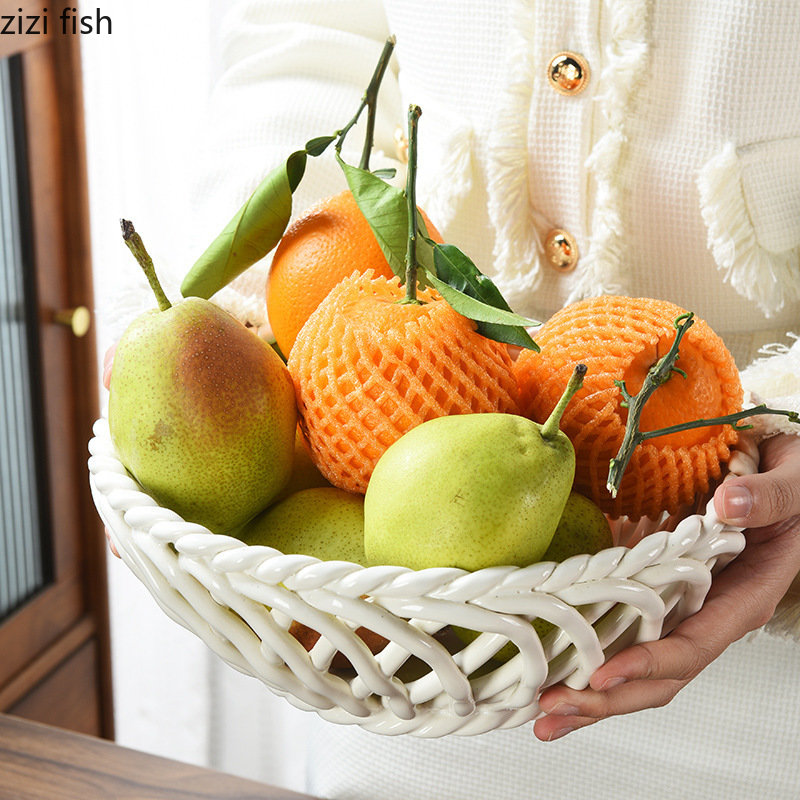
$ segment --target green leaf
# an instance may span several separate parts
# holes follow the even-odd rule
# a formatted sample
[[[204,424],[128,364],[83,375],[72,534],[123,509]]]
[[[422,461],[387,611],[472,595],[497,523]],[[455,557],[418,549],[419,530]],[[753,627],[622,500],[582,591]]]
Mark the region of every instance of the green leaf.
[[[336,140],[337,136],[333,135],[326,135],[328,136],[315,137],[305,144],[305,150],[308,155],[315,157],[319,156],[326,150],[328,146]]]
[[[249,267],[269,253],[279,242],[288,224],[292,209],[292,193],[297,187],[305,171],[307,153],[305,149],[293,153],[280,165],[267,175],[236,214],[195,263],[184,279],[181,288],[182,295],[209,298]]]
[[[488,338],[538,351],[538,347],[522,326],[540,324],[513,313],[493,282],[479,271],[472,261],[453,245],[438,245],[430,239],[422,215],[417,213],[418,233],[416,250],[418,266],[417,281],[420,288],[431,284],[455,310],[477,322],[479,332]],[[369,224],[393,272],[401,281],[405,281],[408,234],[408,216],[405,192],[388,184],[374,173],[347,164],[337,155],[338,160],[356,202]]]
[[[538,347],[523,326],[538,325],[538,321],[523,317],[513,312],[492,280],[480,272],[474,263],[456,246],[449,244],[436,245],[432,248],[436,275],[428,275],[429,280],[456,311],[476,321],[481,334],[491,339],[538,351]]]
[[[408,234],[408,216],[405,192],[387,183],[376,174],[348,164],[337,155],[337,159],[344,172],[348,185],[359,208],[369,224],[383,253],[393,272],[401,281],[405,281]],[[434,272],[433,245],[427,237],[427,229],[422,217],[418,212],[417,221],[420,235],[417,240],[417,262],[424,269]],[[427,285],[418,272],[418,283],[422,286]]]
[[[394,178],[397,172],[395,168],[381,168],[372,170],[372,174],[383,179],[390,179]]]
[[[337,155],[338,160],[357,205],[367,220],[392,270],[403,281],[405,277],[405,256],[407,240],[407,216],[405,195],[401,190],[388,184],[373,173],[348,164]]]

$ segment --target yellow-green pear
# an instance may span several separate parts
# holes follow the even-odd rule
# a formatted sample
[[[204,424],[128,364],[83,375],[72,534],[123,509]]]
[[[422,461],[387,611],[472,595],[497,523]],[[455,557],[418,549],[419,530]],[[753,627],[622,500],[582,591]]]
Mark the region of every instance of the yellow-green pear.
[[[162,291],[150,259],[132,225],[123,220],[123,237],[144,269],[160,307],[141,315],[127,328],[116,348],[111,376],[108,414],[111,436],[121,462],[156,501],[192,522],[200,523],[215,532],[228,532],[244,523],[267,506],[288,481],[292,465],[297,415],[293,385],[285,365],[273,350],[238,321],[207,299],[188,298],[172,306]]]
[[[273,500],[273,504],[282,501],[291,495],[308,488],[331,487],[331,483],[324,478],[312,460],[310,450],[302,431],[298,425],[296,432],[292,470],[287,483],[277,497]]]
[[[341,560],[363,565],[365,561],[364,548],[364,497],[333,487],[317,487],[299,491],[269,508],[244,526],[236,535],[247,544],[271,546],[287,554],[304,554],[324,560]]]
[[[365,547],[368,563],[399,565],[416,569],[447,566],[473,570],[496,565],[524,566],[539,560],[549,545],[569,495],[574,478],[575,456],[571,441],[558,429],[561,416],[573,394],[580,388],[586,368],[578,364],[559,403],[544,425],[513,414],[479,413],[437,418],[424,422],[393,443],[378,460],[365,494]]]
[[[592,555],[602,550],[613,546],[612,532],[608,520],[600,508],[593,501],[572,490],[569,496],[550,545],[540,560],[560,562],[574,555],[586,554]],[[504,663],[518,653],[518,648],[509,641],[493,657],[496,662]],[[534,619],[532,624],[541,639],[554,629],[555,625],[543,619]],[[466,643],[474,641],[478,637],[478,632],[453,626],[453,630],[460,639]]]
[[[551,543],[540,561],[553,561],[560,562],[574,555],[585,554],[591,555],[614,545],[611,527],[604,513],[593,501],[577,492],[573,491],[569,496]]]
[[[276,548],[286,554],[304,554],[324,560],[346,561],[361,565],[365,564],[363,540],[363,497],[331,486],[311,488],[299,491],[269,508],[238,531],[235,535],[249,545],[264,545]],[[293,619],[288,630],[308,651],[318,642],[320,633]],[[388,644],[385,638],[360,625],[355,632],[375,654]],[[350,662],[340,653],[336,653],[330,666],[340,669],[350,667]]]

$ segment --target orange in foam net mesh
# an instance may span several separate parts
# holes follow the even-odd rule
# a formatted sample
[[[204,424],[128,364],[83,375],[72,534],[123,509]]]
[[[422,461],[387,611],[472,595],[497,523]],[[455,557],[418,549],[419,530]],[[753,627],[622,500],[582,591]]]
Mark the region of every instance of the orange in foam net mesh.
[[[738,435],[730,425],[696,428],[646,440],[635,449],[614,500],[606,488],[609,460],[617,454],[623,439],[627,417],[622,394],[613,380],[624,380],[631,396],[639,391],[649,368],[667,353],[675,337],[674,320],[686,311],[671,303],[657,299],[604,296],[576,302],[559,311],[534,335],[542,353],[524,352],[515,364],[523,413],[542,423],[553,409],[576,362],[582,361],[589,368],[582,387],[565,411],[561,426],[577,450],[575,489],[593,499],[605,512],[613,516],[656,517],[663,511],[674,513],[721,476],[721,464],[726,463]],[[643,432],[689,421],[723,416],[742,409],[742,390],[738,371],[732,357],[719,336],[697,316],[680,343],[677,365],[687,376],[675,374],[651,395],[644,407],[640,427]]]
[[[404,296],[404,289],[397,280],[377,277],[370,271],[349,276],[332,290],[302,328],[291,351],[287,365],[294,381],[302,423],[317,467],[333,485],[363,494],[378,458],[400,436],[422,422],[439,416],[480,412],[518,412],[516,382],[507,348],[476,333],[474,323],[456,312],[431,290],[417,293],[422,305],[396,303]]]
[[[281,351],[288,356],[301,327],[334,285],[351,273],[356,266],[361,273],[373,268],[376,275],[392,278],[392,271],[371,229],[350,191],[345,191],[321,201],[310,208],[287,229],[274,253],[267,285],[267,307],[270,324]],[[437,242],[444,241],[424,211],[420,210],[430,236]]]

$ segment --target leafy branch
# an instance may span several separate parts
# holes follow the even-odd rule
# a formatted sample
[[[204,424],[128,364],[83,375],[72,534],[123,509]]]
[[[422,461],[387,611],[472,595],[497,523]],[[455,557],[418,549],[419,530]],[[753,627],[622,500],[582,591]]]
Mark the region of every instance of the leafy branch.
[[[356,202],[370,226],[393,272],[406,286],[405,302],[416,302],[417,286],[431,285],[459,313],[475,321],[478,333],[494,340],[538,351],[539,347],[524,328],[539,325],[538,321],[526,318],[513,312],[494,283],[455,245],[435,243],[429,236],[422,216],[416,209],[415,190],[417,155],[417,124],[421,111],[418,106],[411,106],[409,113],[409,157],[406,190],[391,186],[374,174],[348,164],[337,154],[338,160]]]
[[[764,404],[727,415],[708,419],[698,419],[654,430],[642,432],[639,428],[643,407],[653,392],[669,380],[675,373],[686,379],[686,372],[674,366],[679,356],[680,341],[693,323],[694,313],[688,312],[674,319],[676,334],[669,351],[650,368],[639,392],[635,396],[629,393],[623,380],[613,381],[622,393],[623,399],[621,405],[629,410],[623,441],[616,456],[610,460],[607,487],[612,497],[616,497],[625,470],[636,447],[644,441],[661,436],[701,427],[730,424],[738,431],[749,429],[753,425],[739,425],[741,420],[757,415],[768,414],[785,416],[795,423],[800,423],[800,416],[797,412],[770,408]]]
[[[307,158],[321,156],[333,143],[335,154],[356,202],[369,224],[394,274],[410,288],[406,295],[414,301],[417,286],[432,285],[456,311],[475,321],[479,333],[491,339],[529,349],[539,349],[525,328],[540,323],[513,313],[495,284],[461,251],[453,244],[438,244],[430,239],[424,220],[417,210],[413,195],[416,165],[416,120],[408,138],[414,138],[414,155],[406,192],[387,183],[382,176],[394,174],[391,170],[369,171],[369,157],[372,150],[379,88],[391,59],[395,43],[394,36],[386,41],[367,88],[355,113],[344,127],[332,134],[312,138],[265,177],[245,203],[194,264],[181,285],[182,296],[210,297],[277,246],[290,220],[293,194],[305,173]],[[366,108],[368,114],[365,137],[359,167],[349,165],[341,157],[343,142]],[[406,262],[410,255],[410,279],[406,274]]]
[[[377,65],[357,111],[345,127],[331,135],[317,137],[308,141],[303,149],[294,152],[282,163],[268,173],[222,231],[199,257],[182,282],[181,292],[184,297],[197,296],[207,299],[276,247],[287,227],[292,213],[292,197],[304,174],[308,156],[319,157],[333,142],[338,155],[347,134],[356,123],[366,107],[368,114],[367,127],[361,163],[368,170],[369,156],[372,146],[378,90],[394,49],[395,39],[391,36],[385,43]]]

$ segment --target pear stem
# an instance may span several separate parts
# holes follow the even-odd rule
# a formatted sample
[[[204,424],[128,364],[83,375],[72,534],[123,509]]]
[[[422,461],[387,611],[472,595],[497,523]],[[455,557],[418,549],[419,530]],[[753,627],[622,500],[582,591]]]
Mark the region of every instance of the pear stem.
[[[584,377],[588,369],[585,364],[580,363],[576,365],[564,391],[559,401],[541,428],[541,434],[544,439],[548,440],[554,438],[560,430],[560,424],[561,418],[568,404],[574,395],[582,386]]]
[[[158,303],[160,312],[170,308],[171,304],[163,290],[156,274],[152,260],[147,252],[139,234],[135,230],[133,224],[128,220],[123,219],[120,221],[123,234],[123,240],[130,250],[143,270]]]
[[[415,190],[417,159],[417,122],[422,112],[419,106],[412,104],[409,108],[408,115],[409,145],[408,156],[406,190],[408,226],[408,235],[406,257],[405,298],[400,302],[417,304],[421,302],[417,298],[417,274],[418,264],[416,254],[416,246],[418,231],[416,208],[416,188]]]

